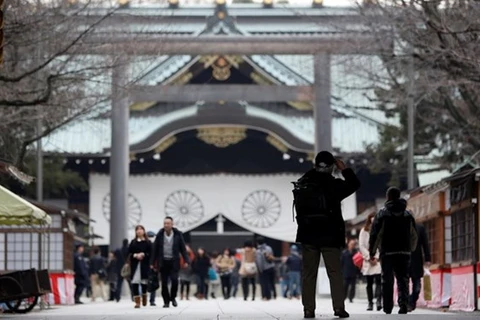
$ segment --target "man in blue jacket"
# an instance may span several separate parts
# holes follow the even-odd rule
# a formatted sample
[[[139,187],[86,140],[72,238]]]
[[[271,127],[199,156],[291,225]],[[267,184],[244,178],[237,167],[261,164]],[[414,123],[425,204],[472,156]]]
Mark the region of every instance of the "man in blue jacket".
[[[288,270],[287,274],[288,280],[288,291],[290,299],[294,297],[298,299],[300,295],[301,289],[301,276],[302,262],[302,258],[299,253],[298,247],[296,245],[292,245],[290,250],[290,254],[286,261],[286,265]]]

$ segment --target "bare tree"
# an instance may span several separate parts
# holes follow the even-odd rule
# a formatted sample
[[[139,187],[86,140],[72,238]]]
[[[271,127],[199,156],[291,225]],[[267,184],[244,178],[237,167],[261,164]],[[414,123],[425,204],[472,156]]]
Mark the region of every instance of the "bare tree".
[[[25,157],[34,142],[57,129],[82,116],[93,116],[103,113],[108,113],[111,99],[111,69],[121,63],[119,57],[120,53],[111,52],[108,56],[90,55],[78,51],[82,46],[85,39],[91,34],[104,26],[108,28],[108,19],[123,7],[114,1],[112,5],[100,0],[71,1],[55,0],[51,1],[31,0],[12,0],[5,3],[5,34],[4,63],[0,69],[0,153],[0,157],[22,168]],[[155,57],[139,57],[136,61],[143,59],[143,66],[148,69],[155,61]],[[132,77],[131,82],[138,80]],[[40,129],[36,126],[41,123]]]
[[[385,50],[380,55],[380,65],[368,72],[368,77],[375,85],[371,88],[373,93],[367,98],[373,102],[390,117],[399,119],[399,125],[386,125],[382,131],[380,143],[369,148],[375,156],[377,169],[393,170],[400,176],[406,175],[407,118],[407,98],[411,96],[415,105],[415,154],[428,156],[438,167],[451,170],[477,152],[480,148],[480,22],[480,5],[479,1],[457,0],[442,1],[422,0],[384,0],[382,1],[369,1],[369,5],[360,4],[359,9],[370,32],[380,39],[393,34],[396,40],[394,50]],[[413,63],[414,74],[412,79],[407,72],[409,63]],[[414,90],[409,90],[410,81]]]

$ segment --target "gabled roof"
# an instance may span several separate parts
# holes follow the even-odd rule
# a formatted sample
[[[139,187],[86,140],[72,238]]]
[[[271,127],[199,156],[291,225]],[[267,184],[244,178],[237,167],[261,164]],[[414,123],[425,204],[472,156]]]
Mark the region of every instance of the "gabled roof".
[[[215,7],[193,9],[187,13],[186,9],[168,10],[162,9],[163,18],[150,25],[169,23],[183,15],[186,20],[174,26],[170,26],[168,30],[187,30],[193,22],[196,26],[187,31],[194,34],[240,34],[246,36],[259,32],[277,33],[295,32],[334,33],[329,23],[319,24],[317,18],[340,17],[356,16],[356,12],[350,8],[324,8],[320,9],[304,8],[298,11],[287,8],[276,8],[272,10],[261,10],[258,5],[229,8],[229,14],[221,19],[214,13]],[[344,60],[333,57],[331,70],[332,86],[332,106],[335,112],[343,117],[333,119],[332,128],[333,146],[343,152],[364,152],[366,144],[376,143],[378,139],[378,127],[389,121],[382,112],[374,108],[366,95],[367,90],[356,90],[351,88],[365,86],[365,79],[352,77],[352,66],[348,66]],[[108,118],[78,120],[44,139],[46,152],[55,152],[69,154],[86,154],[107,155],[111,142],[111,124]],[[307,55],[253,55],[242,58],[275,84],[294,85],[305,85],[313,82],[313,56]],[[300,116],[279,114],[245,102],[239,102],[244,104],[248,117],[267,123],[281,125],[293,143],[297,141],[296,149],[304,149],[309,152],[313,150],[314,124],[311,112]],[[201,101],[195,105],[181,108],[165,113],[130,118],[130,143],[135,146],[151,136],[162,127],[184,118],[195,117],[202,106]],[[148,85],[167,84],[199,60],[199,56],[180,55],[156,57],[158,64],[142,73],[138,84]],[[120,14],[127,19],[149,16],[155,17],[155,11],[135,8],[119,10]],[[363,58],[353,56],[350,62],[363,64]],[[290,31],[284,25],[296,26],[295,30]],[[306,19],[297,18],[304,11]],[[202,28],[198,27],[198,22],[202,21]],[[286,19],[291,22],[281,24]]]

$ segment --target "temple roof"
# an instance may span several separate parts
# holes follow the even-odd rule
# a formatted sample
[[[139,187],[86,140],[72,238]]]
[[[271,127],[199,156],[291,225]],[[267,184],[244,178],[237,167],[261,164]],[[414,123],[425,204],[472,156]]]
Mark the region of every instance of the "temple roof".
[[[318,9],[285,7],[269,9],[261,9],[261,4],[228,7],[228,15],[220,20],[215,14],[216,6],[171,9],[161,8],[124,8],[115,13],[131,19],[135,17],[164,17],[148,25],[148,30],[142,29],[142,32],[152,32],[155,25],[164,28],[162,32],[183,32],[193,34],[238,34],[246,36],[261,33],[334,33],[339,28],[328,23],[319,23],[317,19],[328,17],[355,17],[356,11],[351,8],[322,8]],[[333,147],[344,152],[364,152],[365,145],[378,142],[378,129],[385,124],[396,122],[386,118],[383,112],[377,110],[369,98],[374,93],[366,78],[364,67],[379,63],[378,59],[371,56],[333,56],[331,69],[332,89],[332,107],[334,111],[332,126]],[[109,118],[105,117],[86,117],[76,120],[45,138],[45,151],[54,153],[107,155],[111,140],[111,124]],[[276,128],[278,137],[291,149],[306,152],[313,152],[314,124],[311,110],[300,115],[279,113],[245,102],[238,102],[245,112],[243,121],[252,120],[267,127]],[[303,85],[313,83],[313,55],[254,55],[240,57],[274,85]],[[131,149],[136,145],[147,145],[146,139],[165,139],[165,136],[156,136],[160,132],[168,134],[167,126],[180,130],[174,126],[183,120],[197,116],[207,105],[200,101],[193,105],[171,109],[167,112],[146,115],[136,114],[131,116],[129,129]],[[155,64],[148,68],[142,68],[138,83],[145,85],[167,84],[198,62],[201,57],[184,55],[168,56],[155,57]],[[343,22],[345,28],[359,28],[358,23]],[[102,9],[97,8],[89,13],[89,17],[102,14]],[[133,22],[123,26],[131,30],[136,27]],[[231,122],[224,125],[245,125]],[[107,29],[113,26],[106,25],[101,27]]]

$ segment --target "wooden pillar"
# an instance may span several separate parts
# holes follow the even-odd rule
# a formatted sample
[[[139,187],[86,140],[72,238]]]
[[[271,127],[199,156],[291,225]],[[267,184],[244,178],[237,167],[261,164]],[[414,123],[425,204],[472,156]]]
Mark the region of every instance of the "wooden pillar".
[[[315,98],[314,105],[315,137],[314,148],[315,146],[315,154],[323,150],[332,151],[332,123],[331,100],[331,59],[329,53],[323,53],[314,55],[314,90]]]
[[[111,120],[112,124],[111,139],[110,176],[110,249],[114,250],[121,247],[123,239],[127,237],[128,231],[128,188],[129,166],[129,141],[128,137],[129,123],[129,100],[125,90],[128,83],[128,60],[122,58],[113,69],[112,78],[112,107]]]

